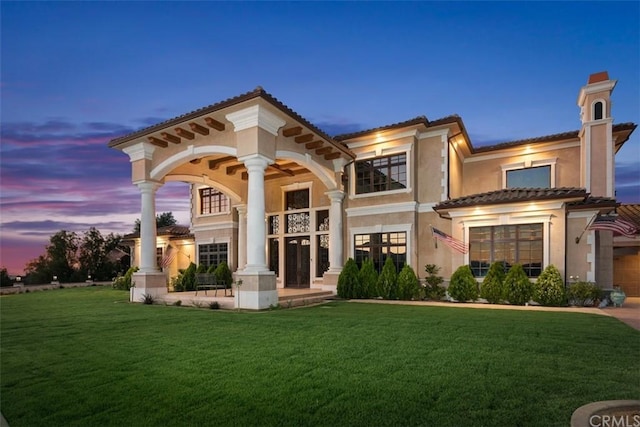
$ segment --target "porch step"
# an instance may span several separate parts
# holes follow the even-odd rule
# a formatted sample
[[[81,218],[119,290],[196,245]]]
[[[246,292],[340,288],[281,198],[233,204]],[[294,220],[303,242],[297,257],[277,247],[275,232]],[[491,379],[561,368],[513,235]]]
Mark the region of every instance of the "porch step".
[[[330,291],[325,291],[320,290],[316,291],[309,291],[302,293],[294,293],[286,295],[281,295],[278,299],[281,306],[286,308],[305,305],[316,304],[324,301],[333,297],[335,295]]]

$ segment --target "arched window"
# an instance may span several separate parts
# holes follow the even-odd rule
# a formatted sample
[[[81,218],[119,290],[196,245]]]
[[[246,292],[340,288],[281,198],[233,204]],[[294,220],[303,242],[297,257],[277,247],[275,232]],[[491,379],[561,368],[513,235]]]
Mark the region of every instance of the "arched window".
[[[603,102],[599,101],[598,101],[594,103],[594,114],[593,119],[595,120],[599,120],[603,118]]]

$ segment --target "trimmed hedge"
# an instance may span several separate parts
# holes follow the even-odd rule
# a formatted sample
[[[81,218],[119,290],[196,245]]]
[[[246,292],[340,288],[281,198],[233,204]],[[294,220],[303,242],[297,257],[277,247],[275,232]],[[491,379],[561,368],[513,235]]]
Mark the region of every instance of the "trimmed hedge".
[[[473,301],[478,300],[478,285],[473,275],[469,265],[463,265],[456,270],[451,277],[448,292],[453,299],[460,302]]]

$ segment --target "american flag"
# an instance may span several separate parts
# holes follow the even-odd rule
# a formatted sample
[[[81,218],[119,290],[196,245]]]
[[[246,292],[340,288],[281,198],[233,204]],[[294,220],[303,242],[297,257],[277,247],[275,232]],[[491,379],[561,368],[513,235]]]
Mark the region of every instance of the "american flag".
[[[459,252],[465,254],[469,252],[469,246],[463,242],[431,226],[432,233],[434,238],[443,242],[450,247]]]
[[[638,228],[633,224],[617,216],[598,216],[589,227],[590,230],[606,230],[629,237],[634,237],[638,230]]]
[[[161,267],[164,268],[168,267],[171,264],[175,257],[177,252],[172,246],[168,246],[166,252],[161,261]]]

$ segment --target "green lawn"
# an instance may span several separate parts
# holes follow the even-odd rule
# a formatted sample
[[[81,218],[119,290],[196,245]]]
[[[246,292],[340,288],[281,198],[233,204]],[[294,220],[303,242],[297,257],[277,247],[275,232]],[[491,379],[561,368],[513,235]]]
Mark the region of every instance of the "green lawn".
[[[126,292],[96,287],[49,291],[1,297],[1,409],[11,427],[28,426],[260,425],[393,426],[429,425],[438,426],[567,426],[574,408],[597,400],[640,399],[640,332],[612,318],[587,314],[441,308],[337,302],[320,306],[255,313],[242,313],[169,306],[128,304]]]

